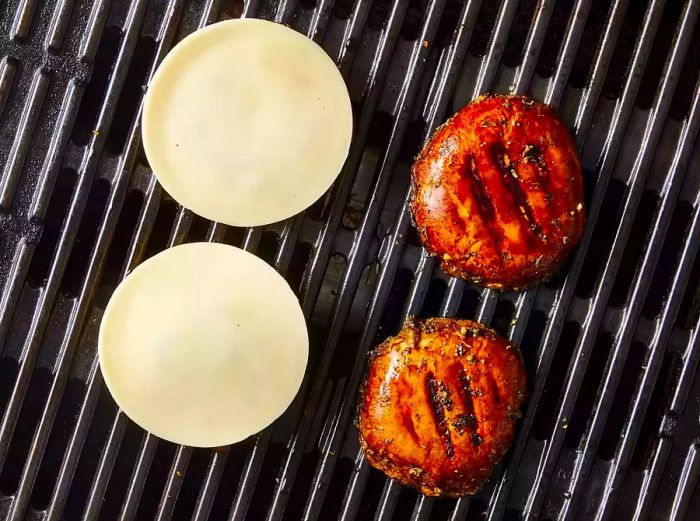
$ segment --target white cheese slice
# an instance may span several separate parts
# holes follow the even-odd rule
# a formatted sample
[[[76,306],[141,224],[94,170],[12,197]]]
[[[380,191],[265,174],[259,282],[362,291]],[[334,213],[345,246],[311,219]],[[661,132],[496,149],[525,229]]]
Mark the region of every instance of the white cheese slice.
[[[157,436],[176,443],[199,447],[221,446],[239,441],[263,429],[284,412],[296,394],[303,378],[308,356],[308,336],[304,318],[296,297],[284,279],[261,259],[235,247],[217,243],[192,243],[171,248],[147,260],[128,275],[115,291],[105,311],[99,332],[98,353],[104,380],[118,405],[137,424]]]
[[[145,98],[142,127],[144,148],[151,167],[165,190],[185,207],[206,218],[235,226],[263,225],[290,217],[311,205],[328,189],[339,173],[347,156],[352,132],[352,110],[346,86],[335,64],[316,43],[290,28],[264,20],[242,19],[216,23],[186,37],[165,58],[152,79]]]

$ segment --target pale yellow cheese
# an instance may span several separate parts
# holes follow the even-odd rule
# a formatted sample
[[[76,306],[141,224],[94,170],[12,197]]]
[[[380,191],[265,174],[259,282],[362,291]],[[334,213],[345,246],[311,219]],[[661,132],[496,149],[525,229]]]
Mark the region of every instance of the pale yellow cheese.
[[[316,43],[290,28],[264,20],[244,19],[220,22],[198,31],[187,37],[168,54],[156,72],[147,90],[143,114],[143,143],[150,165],[161,184],[178,202],[201,216],[230,225],[247,226],[267,224],[287,218],[309,207],[327,190],[339,173],[347,156],[352,132],[352,110],[346,86],[335,64]]]
[[[260,258],[232,246],[212,243],[192,243],[171,248],[146,261],[129,274],[115,291],[105,311],[100,328],[98,347],[100,365],[104,379],[116,402],[131,419],[148,431],[169,441],[199,447],[221,446],[239,441],[265,428],[286,409],[299,389],[307,363],[308,337],[304,318],[296,297],[284,279]]]

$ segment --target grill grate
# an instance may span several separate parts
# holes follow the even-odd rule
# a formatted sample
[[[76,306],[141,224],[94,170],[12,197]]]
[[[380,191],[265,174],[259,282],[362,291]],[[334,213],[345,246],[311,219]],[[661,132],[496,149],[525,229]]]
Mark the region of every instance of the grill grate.
[[[700,378],[695,379],[700,355],[700,141],[700,30],[698,2],[563,0],[557,2],[454,0],[300,0],[263,1],[207,0],[56,1],[10,0],[0,10],[0,414],[0,518],[9,520],[110,519],[359,519],[582,519],[700,519],[698,429]],[[206,221],[179,207],[155,182],[141,149],[138,118],[144,83],[172,45],[200,25],[237,16],[255,16],[286,23],[322,44],[347,79],[355,114],[355,138],[340,179],[329,193],[301,216],[263,228],[237,229]],[[96,334],[103,308],[118,281],[138,263],[173,244],[200,240],[227,242],[254,252],[283,272],[300,297],[311,330],[310,369],[297,400],[273,427],[237,445],[210,450],[178,447],[142,432],[114,406],[96,365]],[[422,251],[407,212],[409,165],[431,131],[454,111],[483,91],[528,93],[558,107],[580,146],[587,192],[588,223],[583,242],[555,279],[524,293],[497,293],[445,276]],[[364,463],[352,424],[353,400],[370,346],[396,331],[405,314],[461,316],[486,321],[521,345],[530,377],[530,396],[514,447],[482,493],[458,500],[431,500],[398,485]]]

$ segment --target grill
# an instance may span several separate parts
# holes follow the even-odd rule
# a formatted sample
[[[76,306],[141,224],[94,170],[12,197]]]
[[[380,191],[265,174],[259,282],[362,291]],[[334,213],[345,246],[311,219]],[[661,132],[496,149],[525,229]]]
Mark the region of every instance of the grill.
[[[9,520],[114,519],[424,520],[501,519],[700,519],[700,378],[696,378],[700,346],[700,141],[696,143],[700,119],[700,1],[562,0],[558,1],[338,0],[223,1],[219,0],[42,1],[8,0],[0,13],[0,386],[0,518]],[[301,216],[267,227],[240,230],[207,221],[179,207],[155,182],[141,148],[138,116],[145,84],[172,44],[208,22],[240,16],[265,18],[290,25],[323,45],[347,79],[355,115],[355,135],[349,158],[334,188]],[[282,272],[299,295],[311,332],[310,366],[300,394],[284,416],[264,432],[234,446],[207,450],[176,446],[141,431],[118,410],[104,386],[96,360],[96,333],[104,307],[117,282],[138,263],[173,244],[202,240],[226,242],[256,253]],[[581,149],[589,220],[582,243],[554,280],[523,293],[496,293],[446,276],[421,249],[407,210],[410,164],[431,131],[466,102],[485,91],[526,93],[557,106]],[[353,425],[354,399],[370,347],[397,330],[406,314],[459,316],[483,321],[521,345],[530,378],[529,397],[513,447],[481,494],[457,500],[432,500],[389,480],[363,462]]]

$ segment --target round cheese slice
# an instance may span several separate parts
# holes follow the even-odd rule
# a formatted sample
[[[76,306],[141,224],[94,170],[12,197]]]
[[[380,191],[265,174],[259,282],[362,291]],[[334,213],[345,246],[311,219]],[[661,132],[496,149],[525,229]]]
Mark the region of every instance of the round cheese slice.
[[[308,336],[304,318],[296,297],[284,279],[260,258],[232,246],[212,243],[192,243],[171,248],[147,260],[128,275],[115,291],[105,311],[99,332],[98,353],[104,379],[115,401],[134,422],[157,436],[176,443],[199,447],[221,446],[239,441],[263,429],[284,412],[299,389],[306,366],[308,354]]]
[[[290,217],[311,205],[328,189],[339,173],[347,156],[352,132],[352,110],[346,86],[335,64],[315,42],[287,27],[263,20],[243,19],[216,23],[187,36],[166,56],[149,85],[145,99],[142,128],[144,148],[151,167],[164,189],[185,207],[206,218],[235,226],[251,226],[267,224]]]

